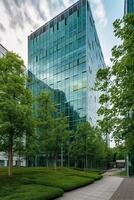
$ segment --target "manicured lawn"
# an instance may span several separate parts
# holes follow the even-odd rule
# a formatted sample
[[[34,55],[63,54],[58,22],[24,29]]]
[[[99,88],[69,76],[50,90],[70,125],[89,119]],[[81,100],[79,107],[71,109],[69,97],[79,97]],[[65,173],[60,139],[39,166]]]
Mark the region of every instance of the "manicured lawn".
[[[127,171],[122,171],[117,174],[118,175],[124,177],[128,176],[127,175]]]
[[[51,168],[39,167],[34,168],[14,168],[14,174],[12,178],[7,177],[7,168],[0,168],[0,200],[46,200],[53,199],[59,196],[60,196],[66,191],[72,190],[79,187],[90,184],[96,180],[101,178],[103,176],[101,176],[99,171],[93,171],[88,170],[88,172],[86,172],[78,170],[66,168],[57,168],[57,170]]]

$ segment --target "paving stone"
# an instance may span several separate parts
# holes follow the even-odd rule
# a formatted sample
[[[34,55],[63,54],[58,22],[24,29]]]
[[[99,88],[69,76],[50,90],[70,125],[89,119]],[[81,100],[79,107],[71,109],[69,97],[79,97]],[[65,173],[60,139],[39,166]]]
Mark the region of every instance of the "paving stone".
[[[123,179],[124,178],[112,176],[105,176],[104,178],[88,186],[78,189],[75,190],[70,192],[65,193],[62,197],[55,199],[58,200],[109,200],[120,185],[122,183]]]
[[[124,180],[119,187],[116,192],[115,192],[110,200],[134,200],[134,178],[125,178]]]

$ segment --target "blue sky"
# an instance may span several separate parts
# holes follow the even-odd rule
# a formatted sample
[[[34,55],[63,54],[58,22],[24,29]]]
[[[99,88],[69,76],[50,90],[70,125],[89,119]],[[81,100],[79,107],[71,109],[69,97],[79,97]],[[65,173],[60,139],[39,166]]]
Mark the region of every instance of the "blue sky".
[[[102,25],[97,23],[97,20],[96,23],[97,29],[99,37],[103,51],[105,58],[105,60],[106,64],[110,64],[111,50],[114,45],[119,43],[119,40],[115,38],[114,34],[113,33],[113,22],[117,19],[123,17],[124,7],[124,0],[103,0],[104,7],[106,12],[107,22],[106,26],[102,27]]]
[[[12,50],[20,54],[24,60],[27,66],[27,37],[31,32],[35,30],[46,22],[69,6],[78,0],[11,0],[0,0],[0,41],[8,50]],[[124,6],[124,0],[89,0],[91,4],[92,11],[95,21],[97,29],[98,34],[102,48],[106,64],[110,66],[111,48],[119,42],[113,35],[113,28],[112,24],[114,20],[123,16]]]

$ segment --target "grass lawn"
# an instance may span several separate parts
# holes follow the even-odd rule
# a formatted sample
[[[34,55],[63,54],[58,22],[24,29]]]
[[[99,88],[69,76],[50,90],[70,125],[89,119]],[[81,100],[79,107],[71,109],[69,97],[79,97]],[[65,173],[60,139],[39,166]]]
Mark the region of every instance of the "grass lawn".
[[[127,171],[122,171],[117,174],[118,175],[124,177],[128,176],[127,175]]]
[[[66,191],[72,190],[79,187],[90,184],[96,180],[101,178],[102,177],[99,171],[91,171],[89,170],[86,172],[78,170],[66,168],[57,168],[57,170],[50,168],[41,167],[37,167],[35,168],[14,168],[13,171],[14,175],[10,179],[7,175],[7,168],[0,168],[0,200],[48,200],[53,199],[60,196]]]

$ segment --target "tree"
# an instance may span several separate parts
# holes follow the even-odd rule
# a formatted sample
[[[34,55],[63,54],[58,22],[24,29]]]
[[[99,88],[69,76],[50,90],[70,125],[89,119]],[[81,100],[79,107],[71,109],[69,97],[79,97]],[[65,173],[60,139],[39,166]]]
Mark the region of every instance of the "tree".
[[[119,160],[124,160],[124,158],[125,158],[127,153],[124,145],[120,145],[113,148],[114,160],[114,161]]]
[[[92,127],[89,122],[83,122],[79,124],[75,133],[74,139],[73,140],[71,144],[70,153],[74,159],[75,161],[75,167],[81,166],[86,169],[89,165],[92,166],[92,161],[96,161],[100,160],[105,157],[105,145],[103,140],[97,129],[97,128]]]
[[[56,110],[54,105],[50,97],[51,97],[50,93],[49,93],[42,91],[41,91],[39,95],[36,99],[36,105],[37,109],[34,111],[37,113],[35,113],[37,121],[37,128],[38,140],[40,144],[39,147],[39,152],[42,153],[46,154],[46,159],[47,165],[48,167],[48,157],[50,149],[50,143],[49,141],[50,137],[50,133],[52,132],[54,120],[54,114]]]
[[[105,141],[105,139],[103,139],[100,131],[97,126],[96,128],[94,128],[95,139],[94,140],[94,149],[92,149],[93,151],[93,156],[91,157],[93,161],[95,161],[97,163],[103,164],[103,168],[105,165],[106,160],[107,162],[107,153],[109,149]]]
[[[56,169],[57,165],[57,157],[59,152],[60,152],[61,160],[61,167],[63,167],[63,151],[64,151],[66,150],[62,148],[66,145],[66,141],[67,141],[69,136],[68,123],[65,117],[64,117],[59,114],[60,115],[56,117],[53,122],[53,126],[52,131],[51,131],[49,140],[50,144],[51,151],[54,157],[54,166]]]
[[[125,142],[126,147],[129,152],[134,152],[134,94],[134,14],[130,14],[121,19],[114,21],[114,30],[115,36],[121,39],[121,44],[117,46],[117,44],[112,50],[112,67],[107,69],[100,69],[97,74],[97,88],[101,93],[100,98],[100,102],[101,106],[99,110],[99,114],[103,116],[103,118],[100,122],[101,129],[106,129],[113,133],[114,138],[117,144],[122,144],[120,143]],[[105,106],[108,102],[108,108]]]
[[[2,148],[2,150],[8,152],[8,175],[12,177],[13,155],[13,151],[18,140],[25,141],[26,136],[32,134],[33,130],[32,109],[32,99],[31,94],[26,87],[25,82],[26,84],[26,78],[25,73],[24,64],[21,58],[17,55],[11,52],[8,52],[4,57],[0,58],[0,141]]]
[[[43,153],[46,157],[47,167],[48,165],[48,158],[50,154],[51,154],[54,160],[54,165],[56,169],[57,162],[57,159],[59,152],[61,156],[61,166],[63,166],[63,149],[65,142],[65,137],[67,140],[68,130],[68,123],[65,117],[64,117],[59,113],[57,111],[56,107],[53,102],[51,97],[52,97],[50,93],[42,91],[36,99],[36,108],[35,113],[37,120],[37,129],[36,131],[39,136],[38,140],[40,144],[39,147],[40,150],[39,153]]]
[[[36,131],[34,131],[34,134],[27,136],[26,140],[26,144],[25,147],[24,152],[23,152],[26,157],[27,162],[27,166],[36,166],[37,164],[36,159],[35,159],[37,155],[40,151],[40,144],[39,137]],[[36,123],[34,123],[35,125],[36,128]],[[35,118],[34,121],[35,122],[36,122]]]

